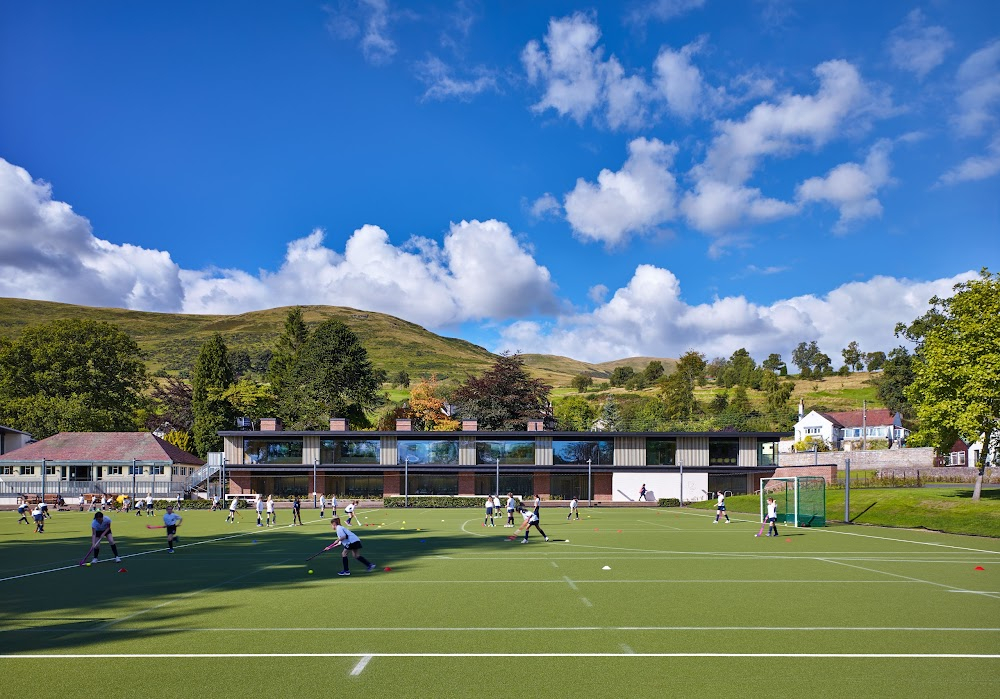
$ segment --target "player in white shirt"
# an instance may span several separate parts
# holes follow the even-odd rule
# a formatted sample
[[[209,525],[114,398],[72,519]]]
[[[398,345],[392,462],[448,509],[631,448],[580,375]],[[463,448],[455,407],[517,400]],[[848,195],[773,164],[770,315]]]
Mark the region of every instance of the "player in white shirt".
[[[777,537],[779,535],[776,527],[777,515],[777,506],[774,498],[768,498],[767,503],[767,511],[766,522],[770,524],[768,531],[767,536],[773,536]]]
[[[219,496],[214,494],[211,509],[211,511],[215,511],[219,509]]]
[[[338,500],[336,494],[334,494],[331,499],[331,510],[332,516],[337,516]]]
[[[147,516],[154,516],[154,508],[153,499],[151,494],[147,494],[146,501],[146,512]]]
[[[92,550],[93,556],[92,563],[99,563],[100,541],[102,537],[106,539],[111,546],[115,561],[120,563],[121,559],[111,530],[111,518],[98,511],[94,516],[92,523]]]
[[[174,543],[180,540],[176,536],[177,527],[182,523],[182,517],[174,512],[172,506],[168,505],[166,508],[166,512],[163,518],[164,524],[166,528],[168,551],[170,554],[174,553]]]
[[[494,512],[493,498],[487,495],[485,503],[485,516],[483,526],[495,526],[493,511]]]
[[[494,511],[498,517],[501,513],[501,502],[499,497],[496,493],[493,497]]]
[[[713,523],[718,523],[720,516],[725,516],[726,524],[731,523],[726,511],[725,496],[722,491],[717,491],[717,514]]]
[[[534,503],[533,510],[536,515],[540,513],[540,506],[541,500],[538,494],[535,494],[534,499]]]
[[[534,526],[543,537],[545,541],[550,541],[539,525],[539,516],[537,512],[533,511],[528,511],[522,508],[521,511],[524,521],[521,527],[524,529],[524,537],[521,543],[528,543],[528,537],[530,528]]]
[[[272,525],[272,518],[274,523],[276,526],[276,518],[275,507],[273,497],[269,494],[266,504],[266,523],[268,527]]]
[[[345,509],[345,513],[347,517],[347,523],[351,524],[355,509],[355,503],[349,503]]]
[[[576,520],[579,520],[579,514],[578,509],[579,501],[575,496],[570,502],[569,509],[569,513],[567,516],[567,520],[569,520],[575,515]]]
[[[229,507],[229,513],[226,520],[227,523],[231,522],[235,523],[237,513],[239,498],[233,497]]]
[[[255,501],[255,507],[257,515],[257,527],[263,527],[263,521],[264,503],[259,494],[257,494]]]
[[[30,524],[27,518],[27,515],[30,509],[26,504],[22,503],[17,506],[17,511],[20,516],[18,523],[24,522],[26,524]]]
[[[506,504],[507,514],[507,522],[504,527],[514,527],[514,514],[517,504],[515,499],[512,493],[508,493]]]
[[[36,526],[35,533],[44,533],[44,514],[39,504],[36,504],[32,512],[32,516]]]
[[[326,499],[325,494],[321,494],[319,500],[319,504],[321,509],[321,513],[320,517],[323,518],[325,517]]]
[[[366,566],[368,572],[372,571],[376,568],[375,564],[371,562],[359,554],[362,545],[358,536],[342,525],[339,517],[334,517],[331,522],[336,531],[337,538],[342,547],[342,562],[343,570],[337,574],[343,576],[350,576],[348,554],[349,550],[354,558]]]

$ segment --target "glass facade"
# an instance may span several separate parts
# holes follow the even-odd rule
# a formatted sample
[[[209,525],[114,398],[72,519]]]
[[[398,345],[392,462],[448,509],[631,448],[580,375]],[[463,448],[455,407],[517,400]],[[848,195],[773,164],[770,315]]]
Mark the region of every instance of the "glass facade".
[[[646,439],[646,465],[667,465],[671,466],[676,465],[676,454],[677,444],[676,439]]]
[[[243,459],[243,464],[302,464],[303,444],[303,439],[274,439],[244,438],[243,443],[244,454]]]
[[[708,499],[711,500],[715,498],[715,493],[721,491],[726,494],[739,495],[744,495],[751,492],[748,488],[748,478],[746,474],[716,474],[708,473],[708,480],[709,494]]]
[[[613,440],[575,440],[553,439],[553,464],[558,465],[576,464],[586,465],[589,459],[592,465],[613,465]]]
[[[415,464],[458,464],[458,455],[459,451],[457,439],[443,440],[401,440],[397,444],[398,459],[397,463],[401,465],[408,462],[411,467]]]
[[[757,466],[778,466],[778,442],[758,442],[757,447]]]
[[[739,448],[739,442],[738,438],[709,438],[709,465],[714,466],[734,466],[738,465]]]
[[[588,478],[587,474],[552,474],[550,482],[550,493],[552,499],[569,500],[575,497],[584,500],[592,499],[587,492]]]
[[[409,473],[407,495],[458,495],[458,474],[419,474]]]
[[[476,442],[476,464],[495,464],[499,457],[501,464],[530,465],[535,464],[535,445],[534,440],[504,440],[488,441],[482,440]]]
[[[372,440],[342,439],[323,439],[320,443],[320,462],[324,464],[380,464],[380,441],[376,439]]]
[[[533,494],[533,474],[517,474],[505,475],[501,469],[499,493],[502,501],[506,507],[506,493],[512,493],[516,496],[528,497]],[[496,474],[475,474],[475,495],[496,494]]]
[[[325,476],[325,485],[328,495],[336,494],[341,500],[352,499],[381,498],[384,493],[384,478],[382,474],[361,474],[346,476]],[[341,508],[346,503],[340,502]]]

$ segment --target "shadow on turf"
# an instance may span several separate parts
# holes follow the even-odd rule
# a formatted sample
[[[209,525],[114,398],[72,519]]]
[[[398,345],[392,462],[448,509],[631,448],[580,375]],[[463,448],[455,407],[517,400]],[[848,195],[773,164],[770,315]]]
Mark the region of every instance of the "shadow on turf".
[[[354,529],[364,543],[362,554],[377,564],[378,570],[366,574],[360,563],[351,559],[352,578],[342,579],[335,576],[341,565],[339,548],[306,561],[334,539],[330,527],[311,522],[312,526],[238,532],[243,536],[213,541],[232,532],[182,538],[176,554],[170,555],[163,549],[163,538],[139,539],[118,535],[119,552],[125,557],[120,564],[108,559],[111,547],[102,546],[102,561],[98,566],[84,567],[77,565],[87,546],[81,548],[80,539],[36,539],[0,542],[0,577],[71,567],[0,583],[4,611],[0,626],[0,653],[26,653],[86,648],[91,642],[114,639],[144,640],[160,638],[169,644],[169,637],[188,627],[199,626],[204,615],[228,611],[200,592],[275,589],[288,590],[326,580],[331,584],[363,584],[368,575],[390,575],[417,565],[426,557],[470,550],[482,552],[485,546],[509,549],[505,534],[483,537],[435,532],[396,531],[361,527]],[[239,608],[233,626],[246,623],[247,610]],[[128,620],[133,613],[136,625],[161,627],[166,630],[131,627]],[[40,623],[35,627],[15,628],[33,620]],[[190,565],[196,555],[203,564]],[[118,568],[125,567],[129,573],[118,575]],[[312,567],[317,575],[305,574]]]

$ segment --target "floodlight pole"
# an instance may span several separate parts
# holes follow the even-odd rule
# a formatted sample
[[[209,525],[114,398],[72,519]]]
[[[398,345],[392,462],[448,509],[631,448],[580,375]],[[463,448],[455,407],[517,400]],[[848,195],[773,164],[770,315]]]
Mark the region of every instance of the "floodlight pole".
[[[408,466],[410,458],[410,454],[405,457],[404,476],[404,508],[408,508]]]
[[[131,472],[133,484],[132,493],[132,500],[134,504],[136,497],[136,459],[133,458]]]
[[[588,467],[588,507],[592,507],[592,497],[593,493],[592,486],[592,459],[587,459]]]
[[[850,460],[848,457],[845,461],[845,499],[844,520],[845,524],[850,523]]]
[[[500,471],[499,473],[500,466],[500,459],[499,455],[496,459],[496,493],[498,497],[500,490],[499,484]]]
[[[41,483],[42,483],[41,489],[42,493],[42,503],[46,502],[45,501],[46,489],[46,465],[47,459],[43,458],[42,461],[42,474],[41,472],[42,479]]]
[[[679,488],[679,506],[682,507],[684,506],[683,495],[683,466],[682,459],[678,457],[679,475],[680,479]]]

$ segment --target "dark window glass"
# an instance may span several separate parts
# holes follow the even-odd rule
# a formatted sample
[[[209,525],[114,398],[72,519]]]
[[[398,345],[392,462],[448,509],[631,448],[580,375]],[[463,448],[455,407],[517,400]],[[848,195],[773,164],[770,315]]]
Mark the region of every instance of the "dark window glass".
[[[458,475],[419,474],[409,473],[408,495],[458,495]]]
[[[748,479],[746,474],[717,474],[709,473],[708,477],[709,495],[708,499],[711,500],[715,499],[717,491],[721,491],[726,494],[743,495],[750,493],[747,486]]]
[[[336,494],[341,501],[339,504],[342,509],[345,504],[344,500],[351,499],[382,498],[384,491],[384,477],[380,474],[363,474],[347,476],[325,476],[323,482],[317,487],[328,494]]]
[[[303,443],[301,439],[272,440],[268,439],[253,439],[245,438],[243,464],[302,464],[302,457]]]
[[[410,466],[417,464],[458,464],[458,440],[398,440],[398,465],[408,462]]]
[[[533,440],[492,440],[488,441],[477,441],[476,446],[477,458],[476,464],[495,464],[498,456],[502,464],[533,465],[535,461],[535,445]]]
[[[758,466],[773,466],[778,464],[778,442],[758,442],[757,450]]]
[[[651,466],[654,465],[676,465],[676,439],[656,440],[658,439],[647,439],[646,444],[646,464]]]
[[[586,441],[566,440],[553,440],[553,461],[554,465],[575,464],[586,464],[589,458],[592,465],[613,465],[613,440],[590,440]]]
[[[326,464],[380,464],[380,441],[378,440],[322,439],[320,445],[320,462]]]
[[[502,504],[506,508],[506,499],[507,493],[511,493],[515,496],[527,497],[533,493],[533,474],[517,474],[505,475],[501,469],[499,494],[501,498]],[[496,494],[496,474],[475,474],[475,495]]]
[[[559,500],[570,500],[575,497],[584,500],[590,499],[587,493],[588,487],[588,476],[585,474],[558,474],[552,473],[551,478],[550,491],[552,499]]]
[[[723,465],[734,466],[738,464],[739,444],[739,439],[715,438],[709,438],[709,464],[714,466]]]
[[[251,477],[251,488],[254,492],[271,495],[277,498],[288,498],[296,496],[305,496],[309,493],[312,480],[311,476],[297,476]],[[290,521],[292,511],[288,510],[287,515]]]

